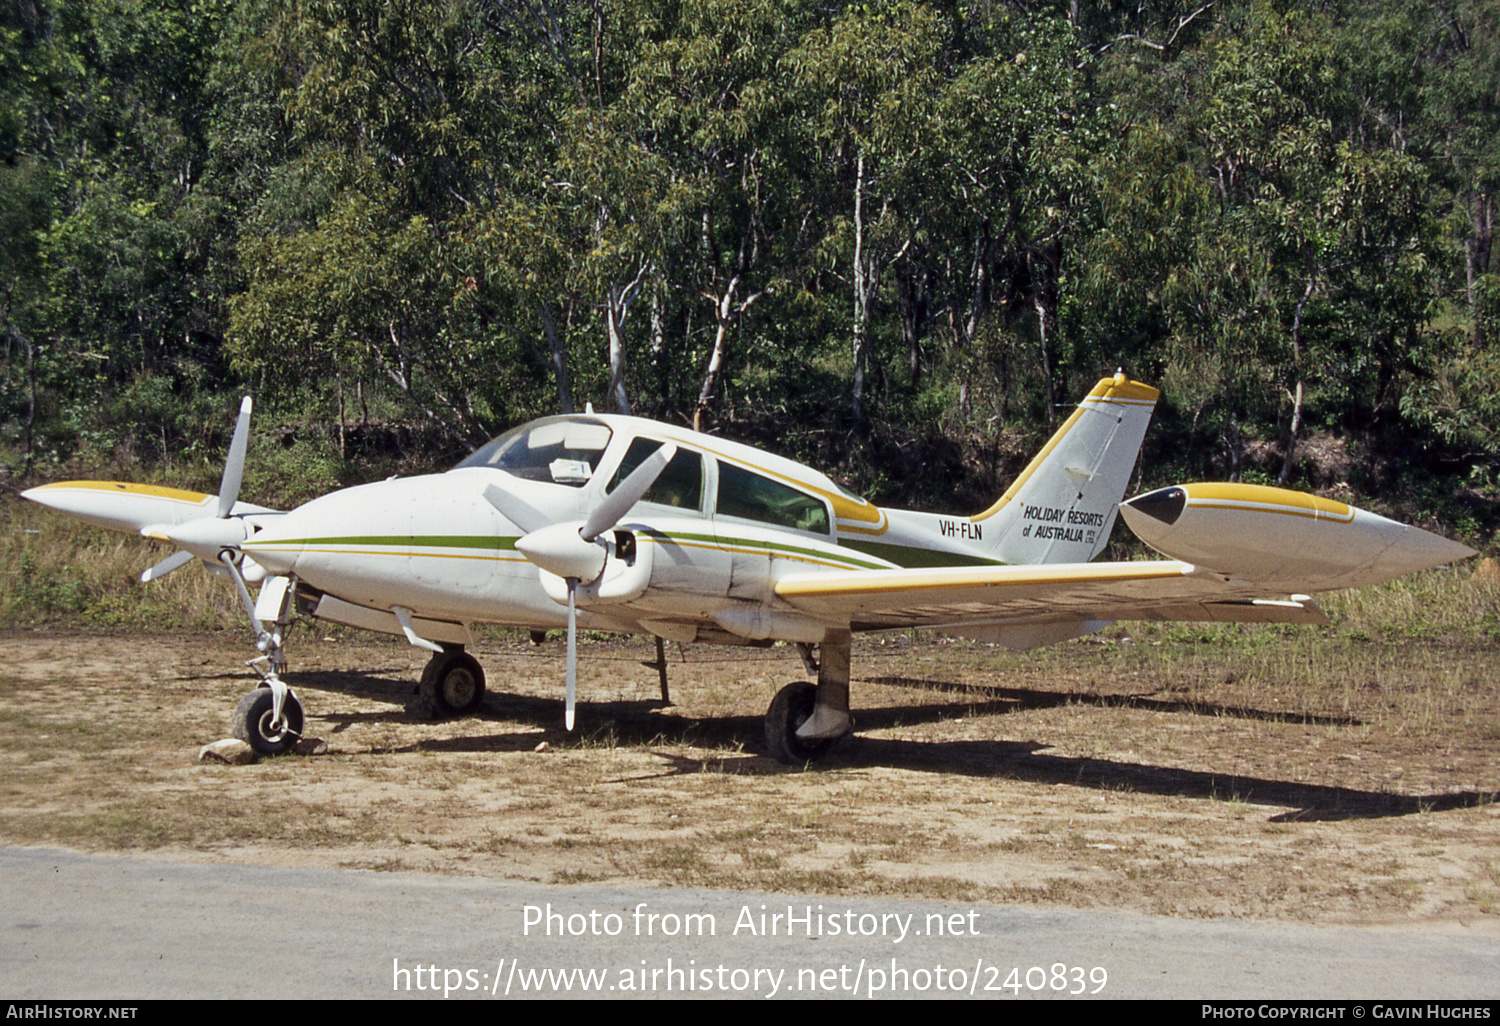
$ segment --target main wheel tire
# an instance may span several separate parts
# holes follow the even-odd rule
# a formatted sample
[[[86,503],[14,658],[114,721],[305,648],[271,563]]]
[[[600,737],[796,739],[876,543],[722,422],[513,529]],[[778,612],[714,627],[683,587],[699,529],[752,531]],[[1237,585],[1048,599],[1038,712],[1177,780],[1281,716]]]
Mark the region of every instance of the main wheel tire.
[[[419,694],[440,716],[453,716],[466,715],[478,709],[485,695],[485,676],[482,668],[476,659],[464,652],[458,651],[434,655],[425,668],[419,684]]]
[[[797,736],[796,730],[813,715],[817,686],[807,681],[798,681],[783,687],[772,700],[765,717],[765,733],[769,753],[779,762],[790,765],[802,765],[822,758],[838,739],[806,739]]]
[[[272,727],[273,695],[267,687],[245,694],[238,703],[231,718],[231,732],[233,736],[249,744],[260,755],[278,755],[288,753],[301,737],[304,724],[303,709],[295,696],[289,693],[283,705],[284,727],[279,730]]]

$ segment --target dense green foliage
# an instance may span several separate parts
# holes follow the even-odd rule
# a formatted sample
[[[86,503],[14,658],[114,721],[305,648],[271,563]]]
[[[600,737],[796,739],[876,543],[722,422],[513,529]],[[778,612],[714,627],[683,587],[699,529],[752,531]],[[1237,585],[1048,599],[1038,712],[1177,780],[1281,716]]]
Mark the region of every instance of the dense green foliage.
[[[174,462],[209,468],[241,389],[253,389],[282,439],[281,466],[317,460],[319,484],[369,473],[338,461],[418,447],[436,464],[522,418],[592,403],[729,433],[835,466],[880,499],[980,501],[1068,402],[1116,366],[1164,389],[1152,474],[1231,476],[1405,496],[1412,512],[1467,516],[1469,532],[1492,527],[1500,449],[1500,275],[1492,245],[1500,163],[1500,18],[1482,0],[1331,0],[1325,3],[991,0],[677,0],[0,0],[0,417],[12,469]]]

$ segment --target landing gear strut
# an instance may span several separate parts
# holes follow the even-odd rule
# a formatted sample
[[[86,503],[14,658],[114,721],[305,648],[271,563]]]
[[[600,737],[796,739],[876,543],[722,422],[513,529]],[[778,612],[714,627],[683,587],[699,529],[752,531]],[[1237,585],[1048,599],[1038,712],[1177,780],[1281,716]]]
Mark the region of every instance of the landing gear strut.
[[[849,631],[829,631],[820,646],[817,667],[818,684],[800,681],[787,685],[776,694],[765,716],[765,732],[769,753],[783,764],[800,765],[822,758],[836,742],[852,733],[852,719],[849,712],[849,689],[851,636]]]
[[[456,716],[469,714],[478,709],[485,695],[485,677],[481,665],[460,646],[444,646],[441,652],[433,655],[424,669],[418,686],[419,696],[440,716]]]
[[[236,551],[225,549],[218,558],[231,578],[256,636],[256,645],[262,655],[248,662],[262,677],[262,687],[243,696],[233,712],[230,725],[233,736],[246,742],[260,755],[279,755],[291,751],[303,734],[304,716],[300,701],[279,675],[286,665],[282,641],[290,623],[293,594],[289,578],[274,578],[261,588],[262,610],[250,597]],[[266,631],[265,622],[274,623],[275,631]]]

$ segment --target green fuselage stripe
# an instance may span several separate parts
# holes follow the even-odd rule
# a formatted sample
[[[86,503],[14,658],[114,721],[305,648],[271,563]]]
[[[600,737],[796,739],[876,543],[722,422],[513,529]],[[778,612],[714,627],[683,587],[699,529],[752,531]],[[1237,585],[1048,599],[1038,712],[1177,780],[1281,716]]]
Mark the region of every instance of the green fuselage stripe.
[[[1001,561],[980,556],[851,538],[839,540],[840,547],[854,550],[883,561],[876,563],[835,551],[736,536],[643,530],[658,542],[706,545],[762,551],[769,557],[801,558],[838,563],[853,569],[886,569],[890,563],[903,568],[930,568],[954,566],[984,566],[1005,565]],[[332,536],[270,542],[260,547],[253,538],[244,543],[244,549],[252,552],[258,547],[274,550],[354,546],[402,550],[441,549],[465,549],[499,553],[515,551],[516,536],[463,535],[441,536],[368,535],[364,536]]]
[[[518,536],[423,536],[366,536],[334,536],[281,540],[258,545],[252,538],[243,547],[252,553],[257,547],[273,550],[361,547],[395,550],[386,555],[421,554],[410,551],[422,549],[467,549],[491,552],[514,552]],[[852,569],[887,569],[887,565],[856,558],[832,549],[822,549],[792,545],[759,539],[717,535],[644,530],[640,532],[659,542],[746,549],[764,552],[768,557],[799,558],[843,564]],[[901,550],[917,553],[922,550]]]
[[[994,566],[1007,565],[1002,561],[966,553],[959,553],[884,543],[855,538],[841,539],[840,545],[858,550],[908,569],[959,566]]]

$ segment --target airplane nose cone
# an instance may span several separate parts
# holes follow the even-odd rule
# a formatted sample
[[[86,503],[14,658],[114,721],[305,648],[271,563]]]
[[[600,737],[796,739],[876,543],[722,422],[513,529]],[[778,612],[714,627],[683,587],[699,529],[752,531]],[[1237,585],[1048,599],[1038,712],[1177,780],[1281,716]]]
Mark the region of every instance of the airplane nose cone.
[[[1380,573],[1393,577],[1454,562],[1478,554],[1472,548],[1416,527],[1399,525],[1391,521],[1384,522],[1394,526],[1389,531],[1392,536],[1390,546],[1371,559],[1373,566]]]
[[[594,582],[602,574],[607,557],[607,549],[602,541],[586,541],[581,537],[579,524],[569,523],[549,526],[526,534],[515,543],[515,548],[535,565],[562,578],[574,578],[585,584]]]

